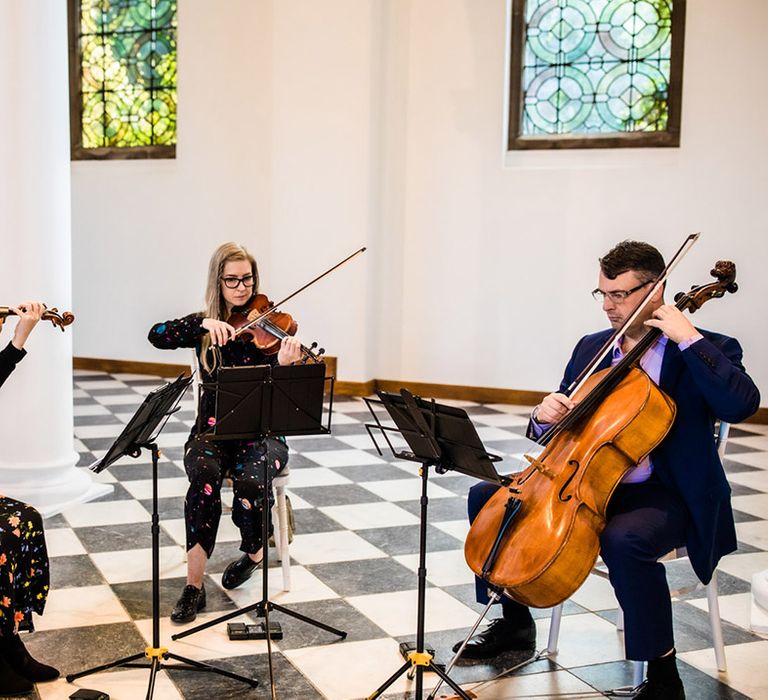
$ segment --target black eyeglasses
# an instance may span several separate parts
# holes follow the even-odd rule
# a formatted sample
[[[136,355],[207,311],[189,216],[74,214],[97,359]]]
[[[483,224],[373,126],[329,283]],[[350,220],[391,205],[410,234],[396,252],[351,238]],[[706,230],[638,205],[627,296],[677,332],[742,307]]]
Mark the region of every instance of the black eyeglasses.
[[[220,278],[226,287],[230,289],[236,289],[242,284],[246,288],[250,288],[254,286],[254,275],[247,275],[241,278],[232,276]]]
[[[653,280],[649,280],[629,290],[620,290],[605,292],[598,288],[592,291],[592,295],[595,300],[602,303],[606,297],[615,303],[620,303],[626,300],[632,294],[653,282]]]

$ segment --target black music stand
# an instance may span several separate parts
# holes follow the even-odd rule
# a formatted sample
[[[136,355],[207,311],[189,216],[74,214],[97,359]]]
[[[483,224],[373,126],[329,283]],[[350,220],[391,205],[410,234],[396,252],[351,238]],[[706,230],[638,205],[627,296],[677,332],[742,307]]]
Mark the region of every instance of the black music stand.
[[[98,474],[123,456],[139,457],[142,448],[150,450],[152,455],[152,468],[153,491],[151,524],[152,542],[152,644],[142,652],[74,674],[67,675],[66,680],[71,683],[78,678],[118,666],[150,669],[146,700],[152,700],[157,672],[164,667],[168,669],[213,672],[248,684],[256,688],[258,681],[194,660],[169,652],[167,648],[160,646],[159,601],[159,526],[158,503],[158,470],[159,450],[155,442],[170,416],[178,410],[178,403],[193,379],[183,376],[150,392],[105,455],[89,467]],[[165,658],[180,661],[187,665],[164,665]],[[134,663],[143,656],[152,661],[149,665]]]
[[[212,440],[237,439],[260,439],[279,436],[330,434],[330,406],[327,425],[322,424],[323,399],[326,381],[331,381],[330,402],[332,407],[332,378],[325,378],[325,363],[283,366],[268,366],[223,367],[218,372],[216,382],[201,387],[216,392],[216,408],[215,423],[209,431],[199,434]],[[259,617],[264,617],[263,632],[267,642],[270,683],[274,697],[274,679],[271,640],[272,636],[281,632],[278,627],[270,625],[269,611],[277,610],[346,639],[347,633],[289,609],[269,600],[268,581],[269,557],[269,529],[268,496],[272,487],[269,465],[265,459],[263,471],[265,501],[262,511],[262,536],[263,546],[262,575],[262,598],[257,602],[171,636],[174,641],[219,623],[252,611]]]
[[[425,670],[433,671],[464,700],[469,700],[469,696],[439,667],[432,660],[432,655],[424,650],[424,628],[426,576],[427,488],[429,467],[433,465],[438,473],[454,470],[473,477],[502,485],[509,481],[498,474],[493,464],[502,458],[486,452],[468,415],[463,410],[416,397],[403,387],[398,394],[377,391],[379,399],[365,399],[376,423],[365,426],[380,455],[382,453],[371,430],[379,430],[396,458],[421,463],[420,473],[422,485],[421,498],[418,582],[418,597],[416,650],[409,653],[406,662],[367,699],[377,698],[402,675],[407,672],[411,678],[415,668],[416,686],[414,699],[421,700],[423,689],[423,674]],[[383,405],[397,427],[383,426],[373,408],[374,404]],[[388,432],[396,432],[404,438],[411,450],[397,452],[389,439]]]

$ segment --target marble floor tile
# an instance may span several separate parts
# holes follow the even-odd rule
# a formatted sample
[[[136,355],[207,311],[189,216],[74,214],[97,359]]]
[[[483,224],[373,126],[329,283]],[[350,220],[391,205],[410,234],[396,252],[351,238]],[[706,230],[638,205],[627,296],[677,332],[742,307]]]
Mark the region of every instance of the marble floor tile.
[[[298,562],[305,565],[382,557],[387,555],[352,531],[337,531],[326,533],[296,535],[293,542],[290,546],[291,557]]]
[[[91,558],[109,584],[147,580],[151,579],[152,571],[152,554],[151,549],[139,549],[91,553]],[[186,563],[184,549],[178,546],[165,546],[160,548],[159,554],[160,562],[160,573],[162,577],[173,577],[186,575]]]
[[[130,620],[129,616],[114,593],[107,584],[74,588],[63,588],[50,591],[44,615],[35,618],[35,628],[40,631],[82,626],[103,625]]]
[[[319,511],[335,520],[346,529],[353,530],[361,530],[380,527],[384,524],[389,526],[410,525],[418,524],[418,518],[393,503],[383,501],[371,503],[321,507]]]
[[[421,492],[421,481],[413,479],[399,479],[395,480],[361,482],[360,486],[385,499],[393,502],[414,500],[420,498]],[[427,495],[430,501],[443,498],[452,498],[456,495],[433,482],[428,485]]]
[[[290,485],[292,489],[306,487],[323,486],[343,484],[350,484],[350,480],[336,471],[322,467],[317,467],[313,469],[302,469],[291,473],[290,478]]]
[[[348,602],[359,610],[391,636],[415,634],[418,602],[415,582],[413,590],[348,597]],[[431,631],[469,627],[476,621],[477,613],[440,589],[427,588],[425,600],[425,631]]]
[[[466,563],[463,551],[459,549],[449,551],[429,552],[426,556],[426,576],[428,581],[434,585],[442,587],[474,582],[474,575]],[[392,557],[416,574],[419,566],[419,554],[411,554]]]
[[[51,528],[46,526],[45,531],[46,544],[49,557],[56,557],[74,555],[85,554],[86,550],[74,531],[68,528]]]
[[[344,644],[301,648],[284,651],[286,657],[296,666],[302,669],[303,673],[321,693],[324,697],[336,700],[356,700],[368,696],[404,663],[398,651],[398,644],[393,640],[386,638],[352,642]],[[403,676],[391,686],[390,691],[402,693],[411,683]],[[338,668],[345,668],[345,673],[338,673]]]
[[[118,506],[113,502],[101,502],[80,504],[64,511],[63,515],[72,527],[83,527],[144,522],[150,522],[150,514],[142,505],[135,501],[127,501]]]
[[[302,566],[292,565],[290,570],[291,578],[291,590],[285,592],[283,582],[281,567],[270,567],[268,579],[268,590],[269,598],[272,602],[286,606],[291,606],[296,603],[337,598],[339,594],[324,583],[308,569]],[[226,591],[229,598],[240,608],[256,603],[262,599],[263,587],[262,570],[258,569],[250,579],[238,588]],[[220,582],[220,577],[216,577],[215,581]]]
[[[713,678],[727,680],[728,686],[750,698],[757,700],[768,697],[768,672],[766,672],[766,659],[768,659],[768,641],[758,641],[729,647],[727,656],[728,666],[727,674],[722,674],[717,670],[714,655],[711,649],[706,649],[678,654],[681,660],[702,671]]]
[[[341,449],[337,450],[331,450],[303,452],[304,457],[315,462],[320,466],[327,467],[335,467],[383,463],[385,460],[369,452],[358,449]]]

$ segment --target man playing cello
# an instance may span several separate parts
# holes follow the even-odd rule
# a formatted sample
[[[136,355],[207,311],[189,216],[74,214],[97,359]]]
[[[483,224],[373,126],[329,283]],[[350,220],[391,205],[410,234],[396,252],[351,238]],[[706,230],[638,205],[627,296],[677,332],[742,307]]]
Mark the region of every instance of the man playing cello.
[[[636,318],[614,344],[602,366],[615,365],[654,327],[663,333],[641,357],[640,367],[677,405],[677,414],[671,429],[659,446],[626,473],[609,501],[606,526],[600,536],[601,554],[625,619],[625,645],[627,659],[648,661],[647,681],[636,698],[681,700],[686,697],[675,662],[671,601],[665,571],[658,558],[678,547],[686,546],[692,566],[702,582],[707,583],[722,556],[736,549],[736,536],[728,483],[716,450],[712,425],[718,419],[733,423],[743,421],[759,408],[759,392],[742,365],[742,350],[736,339],[695,328],[677,307],[663,303],[663,286],[658,287]],[[612,329],[621,328],[634,312],[643,296],[666,268],[660,252],[645,242],[623,241],[600,259],[599,283],[592,295],[601,302]],[[469,658],[490,658],[504,651],[535,649],[535,625],[527,607],[503,596],[503,617],[492,621],[485,630],[471,638],[463,654]],[[535,439],[570,413],[576,404],[564,393],[612,335],[611,329],[583,337],[577,344],[566,367],[560,391],[547,395],[532,413],[527,434]],[[498,487],[481,482],[469,490],[469,520],[473,520]],[[477,579],[478,602],[488,602],[487,584]]]

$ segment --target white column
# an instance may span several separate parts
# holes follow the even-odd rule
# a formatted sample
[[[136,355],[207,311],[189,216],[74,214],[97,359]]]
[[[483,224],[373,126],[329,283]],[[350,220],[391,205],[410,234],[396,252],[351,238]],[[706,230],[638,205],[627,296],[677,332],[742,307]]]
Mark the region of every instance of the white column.
[[[39,300],[60,310],[71,310],[71,240],[67,22],[67,3],[60,0],[0,0],[0,257],[0,305],[14,305],[26,299]],[[63,333],[49,324],[40,322],[25,346],[28,353],[0,391],[0,493],[34,504],[46,515],[108,492],[111,488],[93,481],[89,472],[75,467],[77,456],[73,444],[72,333],[83,320],[79,319]],[[10,341],[15,320],[9,317],[0,336],[2,348]]]

